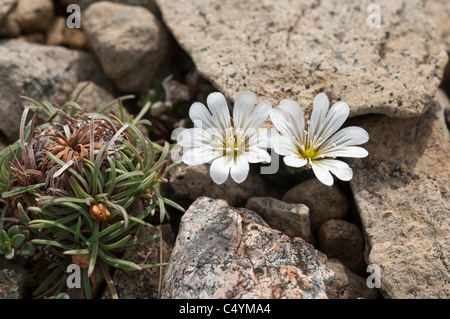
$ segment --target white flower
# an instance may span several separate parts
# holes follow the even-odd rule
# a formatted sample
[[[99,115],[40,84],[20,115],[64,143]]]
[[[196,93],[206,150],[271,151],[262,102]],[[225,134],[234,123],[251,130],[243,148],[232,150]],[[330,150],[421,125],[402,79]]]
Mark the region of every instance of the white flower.
[[[275,151],[284,157],[284,162],[287,166],[312,168],[315,175],[324,184],[330,186],[334,183],[331,173],[341,180],[348,181],[353,177],[353,173],[348,164],[335,158],[339,156],[360,158],[365,157],[369,154],[363,147],[354,146],[368,141],[369,135],[364,129],[354,126],[347,127],[337,132],[349,115],[349,106],[343,101],[336,102],[329,110],[329,100],[323,92],[315,96],[312,114],[306,131],[304,118],[300,106],[292,100],[284,100],[280,102],[279,106],[271,110],[270,117],[274,125],[281,134],[279,142],[273,146]]]
[[[182,161],[189,165],[197,165],[205,163],[211,163],[210,170],[211,177],[215,183],[222,184],[227,180],[229,173],[235,182],[240,183],[247,178],[249,171],[249,163],[270,162],[272,156],[265,150],[270,146],[271,130],[259,128],[269,116],[271,104],[265,100],[255,107],[256,95],[251,92],[243,92],[236,99],[234,106],[232,120],[225,97],[220,93],[216,92],[208,95],[207,100],[208,109],[201,103],[197,102],[192,105],[189,111],[189,116],[194,124],[194,128],[184,130],[177,136],[177,143],[183,147]]]

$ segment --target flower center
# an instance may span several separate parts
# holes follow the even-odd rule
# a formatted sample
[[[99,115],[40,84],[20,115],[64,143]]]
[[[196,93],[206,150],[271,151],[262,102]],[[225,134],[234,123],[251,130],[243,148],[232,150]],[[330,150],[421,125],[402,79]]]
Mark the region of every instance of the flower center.
[[[242,154],[246,151],[248,151],[248,138],[246,138],[237,132],[235,132],[231,129],[226,131],[224,135],[223,144],[223,156],[227,156],[232,157],[234,161],[238,156],[238,155]]]
[[[304,152],[304,156],[307,158],[311,158],[311,159],[315,157],[316,153],[314,150],[315,149],[309,148],[307,148]]]

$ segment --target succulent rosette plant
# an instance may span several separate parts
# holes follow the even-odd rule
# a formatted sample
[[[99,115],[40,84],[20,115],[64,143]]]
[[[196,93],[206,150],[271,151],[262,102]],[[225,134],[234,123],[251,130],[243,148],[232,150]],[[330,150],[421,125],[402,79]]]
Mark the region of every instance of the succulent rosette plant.
[[[159,211],[161,223],[165,215],[165,204],[183,210],[179,205],[163,197],[158,190],[157,184],[164,182],[163,174],[178,163],[168,164],[166,158],[171,148],[167,142],[162,145],[156,144],[143,135],[137,126],[149,124],[143,117],[152,105],[149,101],[136,117],[125,121],[121,99],[116,100],[107,105],[98,113],[85,113],[77,103],[80,91],[75,99],[58,108],[47,101],[38,102],[30,98],[25,98],[30,105],[25,106],[20,125],[20,139],[0,153],[0,192],[5,205],[0,217],[0,254],[11,260],[17,253],[35,260],[42,256],[51,256],[53,261],[51,274],[34,293],[33,296],[47,296],[58,291],[64,291],[67,274],[64,270],[70,263],[81,266],[84,297],[91,298],[94,269],[99,268],[114,296],[115,292],[108,270],[108,265],[128,271],[161,266],[161,264],[137,264],[121,258],[124,249],[155,239],[155,236],[145,236],[145,227],[152,227],[147,218]],[[119,114],[113,111],[107,113],[113,105],[119,103]],[[43,124],[38,124],[42,115],[47,119]]]

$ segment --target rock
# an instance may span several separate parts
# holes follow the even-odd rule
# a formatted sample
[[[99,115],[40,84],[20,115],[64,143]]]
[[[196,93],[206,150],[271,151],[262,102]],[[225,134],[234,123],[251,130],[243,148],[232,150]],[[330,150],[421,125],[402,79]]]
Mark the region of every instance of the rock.
[[[333,102],[341,98],[349,104],[352,116],[373,113],[380,113],[395,117],[419,116],[426,111],[427,101],[432,99],[440,83],[447,58],[445,50],[438,40],[435,24],[424,12],[421,0],[404,1],[381,0],[376,2],[382,18],[380,28],[370,28],[373,16],[367,12],[370,0],[357,5],[353,0],[312,1],[263,1],[179,0],[173,1],[157,0],[163,19],[181,46],[192,58],[200,73],[229,98],[245,90],[253,91],[261,98],[277,104],[283,98],[295,99],[307,110],[311,109],[314,96],[323,90]]]
[[[364,272],[366,268],[364,260],[364,250],[365,246],[364,237],[361,231],[356,225],[343,220],[331,219],[321,225],[318,234],[318,240],[319,250],[327,255],[328,258],[337,258],[352,271],[359,274]]]
[[[74,49],[83,49],[86,47],[87,43],[86,35],[82,29],[72,28],[67,28],[66,23],[66,19],[63,17],[56,17],[53,21],[47,32],[46,45],[59,45],[68,47]]]
[[[45,42],[45,37],[43,33],[28,33],[30,34],[22,35],[18,36],[17,39],[18,40],[32,43],[39,44],[44,44]]]
[[[19,25],[17,21],[8,17],[7,17],[2,21],[0,21],[0,37],[7,38],[13,38],[19,36],[21,31]]]
[[[22,285],[23,283],[21,274],[14,271],[10,269],[0,269],[0,299],[22,299]]]
[[[46,99],[61,105],[67,101],[73,89],[78,82],[87,80],[98,83],[108,83],[102,71],[93,55],[86,52],[70,50],[65,48],[34,44],[13,40],[0,41],[0,85],[2,89],[0,101],[0,108],[1,114],[9,114],[0,118],[0,129],[11,143],[18,138],[20,120],[25,102],[19,97],[25,95],[39,101]]]
[[[92,112],[98,112],[105,106],[109,103],[115,100],[114,96],[107,90],[96,83],[84,81],[77,84],[73,90],[70,99],[73,100],[75,99],[77,94],[82,90],[82,91],[77,100],[77,102],[84,111],[89,113]],[[113,110],[118,111],[118,107],[114,107]]]
[[[350,183],[361,218],[362,225],[366,236],[366,260],[368,264],[374,264],[380,267],[381,291],[385,297],[395,299],[416,298],[450,298],[450,273],[449,269],[450,249],[450,222],[448,216],[450,204],[450,167],[447,162],[450,152],[450,135],[445,123],[442,106],[450,103],[448,98],[439,90],[435,102],[430,106],[430,110],[420,118],[404,120],[394,119],[379,116],[352,122],[367,130],[371,138],[365,146],[369,153],[369,157],[356,161],[351,161],[350,165],[354,171],[354,176]]]
[[[314,177],[295,186],[286,192],[282,199],[284,202],[291,203],[304,203],[310,208],[310,217],[311,227],[314,232],[318,230],[321,225],[326,221],[333,218],[336,219],[341,219],[345,217],[349,206],[347,198],[345,196],[336,185],[331,186],[327,186],[323,184]]]
[[[52,0],[19,0],[16,8],[10,15],[11,18],[17,21],[20,27],[23,32],[27,32],[46,31],[50,25],[54,14],[54,5]]]
[[[163,266],[127,273],[118,269],[112,278],[116,288],[119,299],[158,299],[160,296],[160,282],[167,266]],[[123,259],[131,261],[138,264],[153,264],[166,263],[169,261],[174,242],[173,240],[174,236],[169,223],[151,228],[146,228],[146,236],[156,235],[161,236],[154,241],[131,248],[125,252]],[[106,288],[105,299],[111,299],[112,297],[110,290]]]
[[[154,14],[157,16],[160,16],[159,8],[158,7],[155,1],[156,0],[125,0],[127,1],[119,0],[108,0],[108,2],[121,3],[126,3],[127,5],[140,6],[144,7],[149,10]],[[93,3],[103,1],[101,0],[78,0],[78,1],[83,8],[86,8]],[[64,1],[70,2],[69,0],[61,0]]]
[[[328,267],[333,271],[334,277],[326,286],[327,295],[329,299],[377,299],[382,297],[377,288],[369,288],[367,285],[366,279],[357,275],[351,271],[341,262],[338,259],[330,258],[327,263]]]
[[[0,24],[4,18],[16,7],[18,0],[3,0],[0,4]]]
[[[310,244],[315,244],[315,239],[311,232],[308,207],[302,204],[289,204],[270,197],[253,197],[248,200],[245,208],[254,211],[259,214],[268,225],[273,228],[281,231],[290,237],[300,237]]]
[[[263,180],[261,176],[255,172],[251,170],[247,178],[243,183],[237,184],[230,177],[224,184],[218,185],[212,181],[209,172],[210,164],[205,164],[194,166],[189,166],[182,163],[168,172],[167,177],[170,185],[162,184],[162,191],[165,196],[172,198],[184,198],[193,201],[202,196],[207,196],[216,199],[225,199],[230,205],[237,206],[244,206],[247,201],[250,197],[259,197],[265,194],[266,188]]]
[[[326,298],[324,283],[333,275],[326,266],[326,257],[300,238],[290,238],[281,232],[272,229],[255,213],[246,209],[236,209],[228,206],[226,201],[200,197],[190,207],[183,216],[176,241],[163,282],[163,298],[207,299],[214,298],[220,299],[227,298],[243,299],[264,298]]]
[[[425,12],[431,17],[436,24],[438,33],[439,34],[440,42],[444,44],[448,54],[450,55],[450,19],[448,18],[450,15],[450,2],[445,0],[423,0]],[[441,87],[446,89],[447,92],[450,92],[450,63],[447,63],[444,75],[443,84],[442,82]]]
[[[166,29],[154,15],[146,9],[138,6],[131,6],[103,1],[91,5],[85,10],[82,16],[83,25],[88,41],[96,55],[99,59],[106,74],[114,80],[119,89],[132,93],[138,93],[149,86],[150,82],[159,76],[169,55],[170,40]]]
[[[422,0],[424,4],[425,11],[433,20],[436,24],[438,33],[440,38],[440,41],[444,43],[448,52],[450,52],[450,21],[448,18],[450,15],[450,3],[446,0]]]

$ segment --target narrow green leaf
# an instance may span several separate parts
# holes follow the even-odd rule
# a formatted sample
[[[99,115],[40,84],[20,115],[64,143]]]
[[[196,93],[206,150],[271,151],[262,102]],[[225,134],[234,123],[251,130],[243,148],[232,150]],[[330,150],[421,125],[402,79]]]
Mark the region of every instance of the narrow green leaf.
[[[160,263],[158,264],[139,264],[139,266],[143,269],[149,269],[159,267],[166,266],[169,264],[167,263]]]
[[[90,277],[94,271],[94,270],[96,263],[97,256],[99,249],[99,242],[97,238],[96,240],[90,241],[92,243],[92,247],[91,251],[89,264],[88,271],[88,277]],[[94,228],[94,236],[98,234],[99,232],[99,222],[97,221],[95,221]]]
[[[154,234],[154,235],[147,236],[135,239],[130,240],[124,245],[121,247],[124,248],[138,245],[142,243],[153,241],[159,238],[159,236],[158,234]]]
[[[169,199],[165,198],[163,198],[163,202],[168,205],[174,207],[176,209],[182,211],[180,212],[185,212],[185,209],[178,204]]]
[[[74,242],[77,243],[79,242],[79,238],[81,233],[81,228],[82,220],[80,215],[78,218],[78,220],[76,230],[74,238]]]
[[[138,114],[134,119],[132,123],[134,125],[148,112],[152,105],[153,104],[149,101],[147,101]]]
[[[2,198],[5,199],[9,198],[10,197],[17,196],[22,194],[39,188],[45,186],[45,183],[41,183],[37,184],[28,186],[17,186],[13,188],[13,190],[5,192],[2,194]]]
[[[32,296],[37,296],[44,292],[45,290],[60,274],[62,270],[58,267],[57,266],[54,270],[38,288],[33,292]]]
[[[85,192],[75,180],[73,177],[72,177],[68,179],[70,186],[71,184],[72,189],[77,197],[83,199],[92,198],[89,194]]]
[[[107,235],[113,231],[121,227],[124,223],[124,221],[119,221],[104,229],[91,237],[86,241],[89,243],[90,243],[103,237]]]
[[[109,185],[104,187],[106,187],[107,194],[107,198],[109,198],[111,195],[114,189],[116,182],[116,171],[114,162],[109,156],[108,158],[109,165],[110,167],[109,180],[106,184],[110,183],[109,184]]]
[[[130,240],[131,236],[132,235],[128,235],[116,242],[111,244],[103,244],[101,243],[99,244],[102,249],[107,250],[115,249],[120,248],[126,243]]]
[[[83,273],[83,285],[85,290],[86,298],[88,299],[92,299],[92,294],[90,282],[89,278],[90,276],[87,268],[84,268],[82,269]]]
[[[119,268],[125,270],[142,270],[142,268],[136,264],[132,262],[124,260],[122,260],[112,256],[105,252],[101,250],[99,250],[99,257],[103,260],[108,264],[114,267]]]
[[[65,255],[79,255],[88,254],[90,253],[90,249],[70,249],[72,250],[67,250],[62,253]]]
[[[154,187],[152,187],[152,189],[155,194],[157,198],[158,205],[160,209],[160,223],[162,223],[164,219],[165,215],[165,211],[164,200],[159,191]]]
[[[32,244],[45,245],[50,245],[64,249],[68,249],[66,250],[73,249],[75,246],[75,244],[71,245],[66,245],[56,241],[52,240],[36,239],[32,239],[31,242]]]

